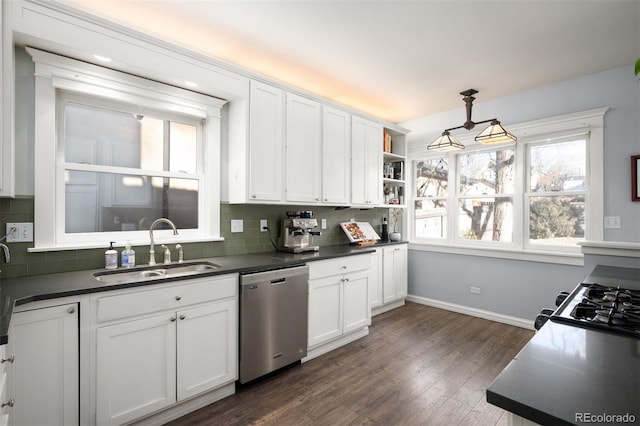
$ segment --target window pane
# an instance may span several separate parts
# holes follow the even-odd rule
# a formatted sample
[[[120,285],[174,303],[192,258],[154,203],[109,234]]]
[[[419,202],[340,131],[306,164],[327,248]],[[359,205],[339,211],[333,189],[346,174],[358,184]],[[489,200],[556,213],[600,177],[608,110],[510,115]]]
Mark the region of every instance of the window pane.
[[[474,240],[512,242],[513,224],[513,205],[512,198],[508,197],[501,197],[499,198],[482,198],[466,199],[460,200],[458,218],[459,216],[459,238],[465,240]]]
[[[126,112],[80,104],[68,101],[65,106],[65,160],[69,162],[125,167],[157,171],[196,173],[197,126],[164,120],[148,116],[136,115]]]
[[[416,197],[442,197],[447,195],[448,187],[448,166],[445,158],[440,158],[436,159],[426,160],[416,162]]]
[[[514,166],[515,152],[511,149],[502,149],[497,151],[479,152],[458,155],[460,176],[460,195],[481,195],[506,194],[513,193],[515,185]]]
[[[147,230],[154,220],[161,217],[169,218],[180,229],[195,229],[198,225],[198,180],[189,179],[165,178],[79,171],[67,171],[65,175],[65,206],[66,212],[65,233],[101,232]]]
[[[586,140],[581,140],[533,146],[529,150],[529,179],[531,192],[572,191],[585,191],[586,161]]]
[[[574,245],[579,241],[584,240],[585,222],[585,198],[582,194],[577,196],[566,196],[534,197],[530,198],[529,241],[533,244],[564,245]]]
[[[446,199],[427,199],[425,200],[419,200],[415,202],[415,233],[417,237],[432,238],[446,238],[446,229],[447,225],[446,214]]]

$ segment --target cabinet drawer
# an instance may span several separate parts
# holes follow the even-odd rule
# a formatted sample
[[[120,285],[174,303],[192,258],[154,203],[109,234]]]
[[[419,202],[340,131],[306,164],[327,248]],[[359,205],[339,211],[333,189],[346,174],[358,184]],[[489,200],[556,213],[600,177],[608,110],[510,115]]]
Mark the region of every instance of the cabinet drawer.
[[[146,289],[111,295],[107,295],[97,298],[97,321],[101,322],[166,310],[179,309],[194,304],[232,297],[237,294],[237,275],[226,275],[222,277],[209,277],[185,281],[178,285],[160,288]]]
[[[369,269],[371,266],[371,254],[369,253],[356,255],[346,256],[338,258],[311,262],[309,262],[309,279],[313,279],[342,274]]]

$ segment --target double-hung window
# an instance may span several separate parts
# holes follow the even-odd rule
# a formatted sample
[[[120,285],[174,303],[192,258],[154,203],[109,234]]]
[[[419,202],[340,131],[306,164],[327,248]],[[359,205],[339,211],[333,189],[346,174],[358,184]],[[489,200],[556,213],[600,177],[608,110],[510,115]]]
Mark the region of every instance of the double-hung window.
[[[519,136],[518,142],[504,145],[484,146],[462,139],[467,149],[446,153],[428,152],[414,157],[413,242],[452,247],[456,249],[478,249],[487,255],[491,250],[539,253],[580,253],[578,243],[586,239],[602,239],[602,172],[603,118],[606,108],[509,127]]]
[[[148,242],[150,224],[161,216],[170,220],[178,227],[180,241],[220,240],[219,215],[220,111],[224,101],[211,97],[28,48],[36,63],[35,219],[38,224],[35,237],[35,250],[76,247],[101,247],[110,242]]]

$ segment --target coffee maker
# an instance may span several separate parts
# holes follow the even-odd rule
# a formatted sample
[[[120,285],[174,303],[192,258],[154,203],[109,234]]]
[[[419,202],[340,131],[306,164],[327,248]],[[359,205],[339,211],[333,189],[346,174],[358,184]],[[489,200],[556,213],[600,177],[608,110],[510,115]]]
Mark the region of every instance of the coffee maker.
[[[318,245],[312,245],[313,241],[313,236],[321,235],[321,232],[311,230],[318,226],[317,219],[296,217],[292,218],[282,219],[278,246],[278,250],[287,252],[298,253],[313,251],[319,251]]]

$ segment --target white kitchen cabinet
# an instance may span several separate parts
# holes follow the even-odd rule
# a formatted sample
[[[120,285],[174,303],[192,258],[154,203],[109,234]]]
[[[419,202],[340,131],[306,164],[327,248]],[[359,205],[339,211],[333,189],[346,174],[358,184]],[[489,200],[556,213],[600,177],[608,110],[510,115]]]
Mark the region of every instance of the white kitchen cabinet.
[[[260,201],[273,202],[282,201],[284,184],[283,178],[284,172],[284,92],[280,89],[260,82],[252,81],[250,89],[249,141],[248,193],[251,201]]]
[[[153,289],[115,291],[92,296],[95,321],[95,418],[97,424],[120,424],[130,422],[195,396],[234,382],[237,376],[237,274],[218,277],[199,278]]]
[[[383,133],[382,126],[372,121],[356,116],[352,116],[352,132],[351,136],[352,148],[351,165],[352,169],[352,205],[371,207],[382,204],[382,151]]]
[[[333,205],[342,204],[346,205],[350,203],[351,191],[351,115],[335,108],[323,106],[322,133],[322,201]]]
[[[407,294],[407,246],[403,244],[387,246],[383,250],[383,303],[386,304],[398,300],[406,298]]]
[[[334,342],[346,336],[346,340],[328,346],[329,350],[355,339],[348,337],[350,333],[368,331],[368,326],[371,322],[371,311],[369,301],[369,277],[371,262],[370,254],[363,254],[354,256],[347,256],[335,259],[317,261],[309,263],[309,325],[308,340],[310,356],[319,355],[323,350],[313,350],[325,344]],[[355,338],[363,337],[358,334]]]
[[[287,202],[316,203],[321,202],[321,186],[322,182],[321,159],[322,106],[319,102],[291,93],[286,93],[286,125],[285,140],[286,150],[285,162],[286,166],[285,189],[285,198]]]
[[[2,414],[10,425],[79,425],[79,341],[78,304],[72,303],[63,305],[12,313],[9,340],[4,358],[3,367],[13,370],[6,376],[7,382],[6,394],[2,400],[3,404],[13,400],[13,407]]]
[[[369,291],[369,297],[371,309],[374,309],[382,305],[383,283],[383,250],[379,248],[372,253],[371,258],[370,278],[369,282],[370,286]]]

